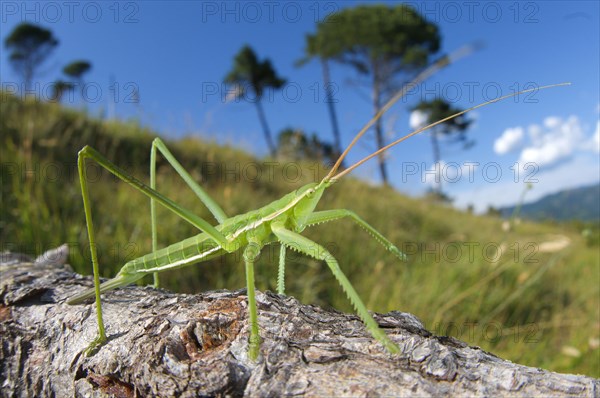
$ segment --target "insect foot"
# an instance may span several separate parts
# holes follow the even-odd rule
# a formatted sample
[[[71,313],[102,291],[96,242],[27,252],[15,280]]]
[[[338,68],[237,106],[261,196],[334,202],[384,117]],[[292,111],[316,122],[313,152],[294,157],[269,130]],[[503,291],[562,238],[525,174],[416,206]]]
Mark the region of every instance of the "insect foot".
[[[84,354],[87,358],[93,356],[106,341],[106,337],[102,336],[98,336],[92,341],[86,349],[85,348]]]

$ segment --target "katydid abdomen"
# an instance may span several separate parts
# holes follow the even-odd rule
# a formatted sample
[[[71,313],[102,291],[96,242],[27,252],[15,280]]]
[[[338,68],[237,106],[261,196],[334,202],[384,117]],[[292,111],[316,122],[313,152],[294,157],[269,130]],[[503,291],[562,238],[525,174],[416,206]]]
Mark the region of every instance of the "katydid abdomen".
[[[134,259],[124,264],[116,276],[100,285],[100,292],[103,293],[132,283],[151,273],[180,268],[196,263],[206,261],[228,253],[206,233],[201,233]],[[247,243],[245,231],[251,226],[255,229],[259,223],[270,232],[269,226],[270,222],[261,217],[262,213],[266,213],[265,208],[272,212],[273,203],[261,209],[227,219],[222,225],[216,226],[218,230],[226,235],[235,236],[238,249],[244,247]],[[90,288],[75,296],[68,301],[69,304],[77,304],[95,296],[95,288]],[[276,239],[266,239],[266,243]]]
[[[103,293],[119,287],[125,286],[138,280],[151,273],[184,267],[190,264],[208,260],[225,254],[225,251],[205,233],[199,234],[132,260],[126,263],[115,277],[105,282],[100,285],[100,292]],[[68,300],[68,304],[75,304],[86,300],[95,296],[95,288],[90,288]]]

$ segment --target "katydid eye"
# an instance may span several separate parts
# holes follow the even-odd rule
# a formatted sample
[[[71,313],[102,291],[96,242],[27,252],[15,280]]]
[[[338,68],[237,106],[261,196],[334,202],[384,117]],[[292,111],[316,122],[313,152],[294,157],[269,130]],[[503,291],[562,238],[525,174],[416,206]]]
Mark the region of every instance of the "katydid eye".
[[[307,196],[310,197],[314,195],[315,191],[314,189],[309,189],[307,192]]]

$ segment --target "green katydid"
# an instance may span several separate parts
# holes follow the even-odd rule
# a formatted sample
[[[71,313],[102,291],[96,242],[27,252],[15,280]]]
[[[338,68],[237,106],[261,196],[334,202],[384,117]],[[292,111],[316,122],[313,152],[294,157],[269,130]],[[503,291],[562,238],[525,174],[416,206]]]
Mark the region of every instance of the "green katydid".
[[[158,272],[183,267],[243,249],[246,276],[250,329],[248,356],[255,361],[259,354],[260,344],[254,283],[254,263],[264,245],[277,242],[281,245],[277,284],[277,292],[284,295],[285,249],[293,249],[303,254],[326,262],[368,330],[391,354],[401,351],[379,327],[332,255],[323,247],[300,234],[306,227],[347,217],[363,228],[388,250],[401,259],[405,257],[399,249],[374,228],[350,210],[341,209],[314,211],[325,190],[341,178],[365,162],[408,138],[439,124],[470,111],[500,100],[536,90],[568,84],[568,82],[521,91],[488,101],[419,129],[393,142],[364,158],[341,172],[337,170],[350,150],[381,115],[407,93],[408,85],[396,94],[361,130],[354,138],[329,172],[320,182],[308,184],[257,210],[229,218],[218,204],[196,183],[159,138],[154,139],[151,150],[150,187],[112,163],[93,148],[86,146],[78,153],[78,166],[94,275],[94,287],[72,297],[67,304],[77,304],[95,296],[98,325],[98,336],[84,352],[89,356],[106,341],[106,337],[101,306],[101,293],[130,284],[151,273],[154,275],[154,285],[158,286]],[[115,277],[100,284],[98,264],[85,165],[88,158],[93,160],[114,175],[151,198],[152,252],[127,262]],[[214,226],[156,191],[156,150],[162,154],[210,211],[219,224]],[[156,201],[202,231],[197,235],[160,249],[158,249],[155,205]],[[418,83],[449,62],[444,58],[421,73],[412,83]]]

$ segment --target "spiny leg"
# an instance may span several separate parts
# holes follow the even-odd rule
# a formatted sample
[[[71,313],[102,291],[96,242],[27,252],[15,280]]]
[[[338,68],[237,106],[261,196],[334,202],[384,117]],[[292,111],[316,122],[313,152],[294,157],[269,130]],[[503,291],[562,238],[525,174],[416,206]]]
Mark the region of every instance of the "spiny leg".
[[[252,362],[256,360],[258,356],[260,347],[260,340],[257,315],[257,309],[255,295],[254,268],[254,264],[260,253],[261,247],[260,243],[252,240],[244,250],[243,256],[245,263],[245,268],[247,283],[247,292],[249,313],[250,333],[248,354]]]
[[[152,143],[150,162],[150,187],[156,190],[156,151],[158,149],[169,163],[198,197],[206,206],[220,224],[227,219],[227,216],[220,206],[209,196],[199,184],[197,184],[191,176],[175,158],[164,143],[160,138],[155,138]],[[155,200],[151,197],[151,217],[152,239],[152,250],[156,251],[158,247],[156,211]],[[154,272],[154,287],[158,287],[159,283],[158,272]]]
[[[369,313],[366,307],[349,281],[340,268],[336,259],[322,246],[295,232],[289,230],[279,223],[272,223],[271,229],[281,243],[306,255],[317,259],[325,261],[342,287],[359,316],[373,336],[382,343],[387,350],[392,353],[399,353],[400,349],[386,335]]]
[[[277,292],[282,295],[285,294],[285,264],[286,248],[283,244],[280,246],[279,265],[278,269],[277,288]]]
[[[331,210],[319,211],[311,214],[305,221],[306,226],[310,226],[340,219],[344,217],[348,217],[357,224],[364,229],[389,251],[390,251],[400,259],[402,260],[406,260],[406,255],[400,251],[397,247],[378,231],[373,227],[352,211],[344,209],[333,209]]]
[[[99,269],[96,246],[96,240],[93,225],[85,160],[88,158],[92,159],[108,171],[114,175],[151,198],[156,200],[164,206],[178,215],[183,219],[206,233],[226,251],[232,251],[236,248],[227,241],[223,235],[214,227],[204,220],[177,204],[128,174],[103,156],[92,147],[86,146],[78,153],[78,170],[84,205],[84,209],[94,276],[94,283],[98,325],[99,332],[97,337],[90,345],[86,351],[86,355],[92,354],[99,345],[106,341],[106,337],[102,314],[100,294],[100,284]]]
[[[154,199],[150,198],[151,225],[152,247],[152,252],[156,252],[158,249],[157,224],[156,219],[156,208]],[[150,165],[150,188],[156,190],[156,152],[154,144],[154,140],[151,148]],[[153,276],[153,286],[158,289],[159,286],[159,273],[154,271]]]

